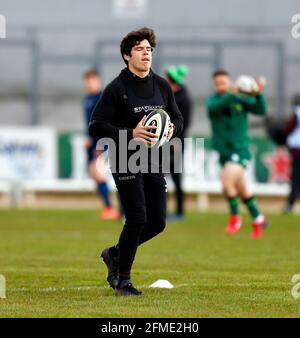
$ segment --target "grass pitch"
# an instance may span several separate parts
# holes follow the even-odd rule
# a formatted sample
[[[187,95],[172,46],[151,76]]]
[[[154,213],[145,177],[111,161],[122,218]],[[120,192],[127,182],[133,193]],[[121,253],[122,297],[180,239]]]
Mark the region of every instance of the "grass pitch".
[[[223,230],[228,217],[223,214],[204,214],[190,213],[184,222],[169,224],[165,232],[155,239],[139,248],[133,271],[134,284],[144,292],[142,297],[118,298],[105,282],[106,268],[98,256],[101,249],[117,241],[121,227],[121,223],[109,222],[99,222],[96,211],[66,211],[2,210],[0,214],[0,273],[6,277],[7,299],[0,299],[0,317],[300,317],[300,299],[294,299],[291,294],[291,279],[294,274],[300,273],[300,225],[299,216],[269,216],[271,223],[265,237],[258,241],[250,240],[250,219],[246,217],[241,232],[232,237],[225,236]],[[167,279],[176,287],[172,290],[147,288],[158,279]]]

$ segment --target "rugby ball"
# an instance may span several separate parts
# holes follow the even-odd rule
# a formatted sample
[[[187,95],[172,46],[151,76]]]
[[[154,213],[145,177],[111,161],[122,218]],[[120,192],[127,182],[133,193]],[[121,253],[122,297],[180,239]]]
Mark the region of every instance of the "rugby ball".
[[[236,84],[240,92],[248,95],[252,95],[258,92],[259,90],[259,88],[256,81],[253,77],[246,75],[240,75],[236,81]]]
[[[155,142],[154,142],[148,147],[152,147],[156,144],[159,148],[161,146],[168,141],[167,139],[168,133],[171,123],[171,121],[169,115],[162,109],[155,109],[149,113],[144,122],[144,126],[156,126],[156,129],[153,129],[153,132],[157,134],[157,138]]]

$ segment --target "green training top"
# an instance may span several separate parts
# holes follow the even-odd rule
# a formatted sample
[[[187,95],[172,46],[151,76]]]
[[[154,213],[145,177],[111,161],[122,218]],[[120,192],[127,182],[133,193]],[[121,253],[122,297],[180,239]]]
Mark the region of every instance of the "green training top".
[[[247,114],[251,113],[262,116],[266,114],[266,102],[264,96],[261,94],[257,96],[236,95],[229,92],[223,95],[215,93],[207,99],[207,105],[208,115],[211,121],[212,133],[213,148],[222,154],[238,153],[242,151],[248,151],[249,146],[248,125],[248,118]]]

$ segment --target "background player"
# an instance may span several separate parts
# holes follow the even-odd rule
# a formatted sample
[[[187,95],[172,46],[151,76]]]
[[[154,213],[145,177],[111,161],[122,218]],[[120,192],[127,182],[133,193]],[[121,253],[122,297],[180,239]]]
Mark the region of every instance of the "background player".
[[[267,221],[264,215],[259,211],[255,197],[250,194],[246,186],[245,169],[251,157],[249,149],[248,126],[248,112],[262,116],[266,114],[266,103],[263,95],[264,85],[258,82],[259,90],[254,96],[240,95],[238,88],[234,88],[228,72],[224,70],[218,70],[213,73],[213,82],[215,89],[215,93],[207,99],[207,108],[212,130],[212,140],[214,149],[218,151],[220,163],[223,167],[222,180],[223,191],[228,201],[230,209],[230,218],[229,223],[225,230],[227,234],[234,234],[240,229],[242,222],[239,212],[239,197],[242,199],[248,209],[253,220],[252,224],[253,228],[252,236],[255,240],[263,235],[263,228],[267,225]]]
[[[168,220],[173,221],[179,220],[183,219],[184,215],[184,192],[182,186],[182,173],[176,173],[174,170],[174,152],[178,151],[182,151],[182,159],[184,155],[184,139],[186,135],[187,130],[190,123],[192,103],[191,98],[187,89],[185,85],[185,79],[188,72],[188,67],[184,65],[179,66],[172,66],[167,69],[165,76],[174,94],[175,100],[178,107],[182,115],[184,120],[183,129],[179,136],[182,145],[182,149],[176,149],[176,145],[172,147],[171,162],[171,176],[175,186],[176,202],[177,209],[175,215],[168,215]]]
[[[97,139],[88,136],[85,143],[85,147],[87,152],[88,170],[90,175],[96,183],[98,195],[102,198],[104,204],[104,208],[99,217],[104,220],[116,220],[120,218],[120,215],[118,211],[112,207],[109,189],[106,180],[106,163],[104,154],[96,150]],[[96,104],[101,97],[102,93],[101,88],[101,79],[97,70],[91,69],[84,73],[83,77],[86,94],[84,101],[84,107],[86,127],[87,129],[89,124],[93,110]]]
[[[286,207],[284,212],[291,213],[293,210],[293,208],[298,196],[300,196],[300,96],[298,93],[293,99],[293,114],[287,123],[287,125],[284,131],[287,138],[287,145],[289,149],[291,156],[292,161],[291,172],[290,191]]]

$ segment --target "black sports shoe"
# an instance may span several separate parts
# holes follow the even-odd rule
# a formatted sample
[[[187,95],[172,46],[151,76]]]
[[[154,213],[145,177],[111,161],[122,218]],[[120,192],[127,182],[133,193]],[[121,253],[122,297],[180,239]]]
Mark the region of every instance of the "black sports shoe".
[[[121,284],[118,285],[115,290],[117,295],[120,296],[139,296],[143,293],[134,288],[131,281],[129,280],[127,281],[122,281]]]
[[[106,265],[108,270],[107,277],[107,281],[112,288],[115,289],[117,286],[118,285],[119,273],[118,268],[119,270],[119,257],[114,257],[109,254],[109,248],[107,248],[102,251],[101,256],[103,260]]]

